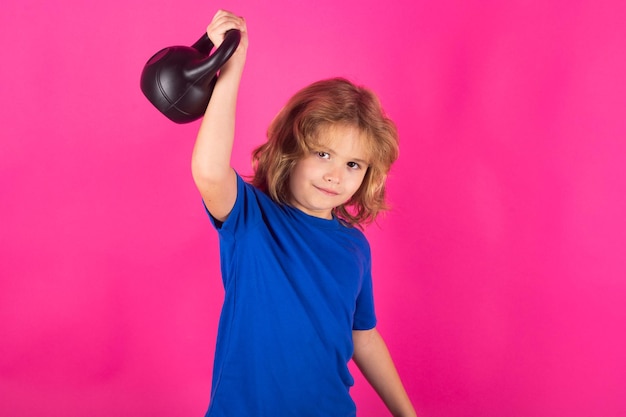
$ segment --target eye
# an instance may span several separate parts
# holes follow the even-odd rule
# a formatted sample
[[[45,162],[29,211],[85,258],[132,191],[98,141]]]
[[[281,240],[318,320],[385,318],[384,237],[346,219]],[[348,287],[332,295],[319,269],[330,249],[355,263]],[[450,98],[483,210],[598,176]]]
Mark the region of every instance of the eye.
[[[354,169],[356,170],[361,168],[359,164],[356,162],[350,161],[352,162],[348,162],[347,164],[349,168]]]
[[[318,151],[317,153],[316,151],[317,156],[324,159],[328,159],[330,156],[330,154],[326,152],[322,151]]]

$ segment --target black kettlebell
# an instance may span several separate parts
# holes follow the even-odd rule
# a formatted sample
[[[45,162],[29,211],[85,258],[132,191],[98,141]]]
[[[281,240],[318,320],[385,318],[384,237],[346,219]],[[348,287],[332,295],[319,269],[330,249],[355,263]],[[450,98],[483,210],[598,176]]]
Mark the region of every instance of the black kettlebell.
[[[171,120],[177,123],[189,123],[203,116],[213,91],[217,78],[217,72],[236,50],[241,38],[239,30],[230,30],[225,35],[224,42],[210,55],[213,45],[206,33],[194,44],[190,47],[184,46],[175,46],[164,48],[152,56],[144,66],[141,76],[141,90],[148,99],[157,109]]]

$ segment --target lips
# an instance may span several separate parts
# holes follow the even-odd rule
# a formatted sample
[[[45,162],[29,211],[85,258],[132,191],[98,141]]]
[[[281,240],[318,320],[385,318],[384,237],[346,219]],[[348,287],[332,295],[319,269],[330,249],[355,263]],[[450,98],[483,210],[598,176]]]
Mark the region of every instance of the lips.
[[[333,190],[325,188],[317,187],[318,186],[314,187],[323,193],[329,196],[335,196],[339,195],[339,193]]]

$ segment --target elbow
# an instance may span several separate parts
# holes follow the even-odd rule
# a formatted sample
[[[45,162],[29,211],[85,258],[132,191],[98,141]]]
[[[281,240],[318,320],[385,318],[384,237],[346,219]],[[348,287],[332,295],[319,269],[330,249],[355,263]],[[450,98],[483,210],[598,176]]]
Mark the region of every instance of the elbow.
[[[197,158],[192,159],[191,168],[192,177],[196,184],[219,183],[229,176],[230,165],[223,166],[219,164],[209,163],[205,161],[199,161]]]
[[[196,183],[198,181],[208,177],[208,169],[196,159],[194,158],[193,157],[191,164],[191,171],[192,177]]]
[[[209,195],[214,193],[217,190],[222,190],[230,184],[232,183],[233,171],[230,165],[223,166],[203,163],[202,164],[198,164],[192,161],[191,172],[192,170],[192,177],[197,188],[205,199],[210,199]]]

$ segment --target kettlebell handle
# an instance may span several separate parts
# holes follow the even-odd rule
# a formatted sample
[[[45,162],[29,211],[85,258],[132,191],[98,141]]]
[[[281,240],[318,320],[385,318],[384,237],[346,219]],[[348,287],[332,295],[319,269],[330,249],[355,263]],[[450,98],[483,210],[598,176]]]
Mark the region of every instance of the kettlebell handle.
[[[184,68],[184,74],[189,79],[195,79],[205,74],[216,74],[219,69],[229,60],[236,50],[241,38],[240,31],[233,29],[226,32],[223,43],[216,49],[212,55],[209,55],[214,45],[209,38],[206,32],[202,35],[202,37],[191,47],[208,56],[201,64],[195,63]]]
[[[151,103],[162,113],[171,120],[177,123],[189,123],[203,116],[215,86],[220,68],[224,65],[237,49],[241,38],[241,33],[234,29],[226,32],[223,43],[210,55],[213,45],[206,33],[190,47],[186,46],[175,46],[164,48],[152,56],[145,65],[142,72],[140,82],[141,90]]]

